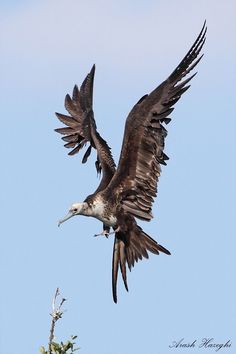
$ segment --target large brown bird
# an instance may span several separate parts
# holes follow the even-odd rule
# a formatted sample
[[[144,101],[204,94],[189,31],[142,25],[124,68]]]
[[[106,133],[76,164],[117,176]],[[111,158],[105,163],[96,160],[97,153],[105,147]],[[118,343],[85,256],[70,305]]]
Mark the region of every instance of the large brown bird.
[[[200,53],[205,41],[206,29],[206,23],[204,23],[202,30],[194,43],[186,55],[169,77],[150,93],[142,97],[135,105],[127,117],[119,163],[117,169],[108,145],[98,132],[94,118],[92,103],[93,99],[93,85],[95,69],[95,64],[79,89],[75,85],[72,97],[66,94],[65,107],[70,115],[56,114],[57,118],[67,126],[55,130],[63,135],[62,139],[66,142],[65,147],[73,149],[69,152],[70,156],[78,153],[85,144],[89,142],[89,146],[81,162],[86,163],[93,147],[97,152],[96,168],[98,173],[102,172],[102,179],[96,191],[81,203],[74,203],[65,218],[59,221],[59,225],[73,216],[78,215],[92,216],[103,222],[103,235],[108,236],[111,226],[115,234],[112,267],[112,281],[113,299],[117,303],[117,275],[120,267],[125,287],[128,291],[126,271],[126,263],[130,270],[139,259],[148,258],[148,251],[158,255],[161,251],[169,256],[170,252],[145,233],[137,224],[135,218],[150,221],[152,217],[152,205],[157,192],[157,184],[161,171],[161,164],[166,165],[167,155],[163,152],[167,129],[163,126],[171,122],[169,116],[173,110],[173,106],[190,86],[188,84],[195,74],[185,78],[195,67],[201,59]]]

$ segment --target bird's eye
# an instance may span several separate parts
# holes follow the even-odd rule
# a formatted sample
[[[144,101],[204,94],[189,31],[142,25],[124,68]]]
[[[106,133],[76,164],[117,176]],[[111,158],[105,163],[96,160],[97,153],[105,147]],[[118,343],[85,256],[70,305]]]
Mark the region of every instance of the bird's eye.
[[[73,209],[73,212],[77,212],[77,209]]]

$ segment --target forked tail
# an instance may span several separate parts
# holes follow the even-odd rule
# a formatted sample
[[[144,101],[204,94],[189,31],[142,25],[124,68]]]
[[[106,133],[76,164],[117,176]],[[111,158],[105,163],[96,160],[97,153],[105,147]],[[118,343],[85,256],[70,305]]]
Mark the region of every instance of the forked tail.
[[[148,235],[134,222],[132,227],[129,231],[125,232],[117,232],[115,236],[113,252],[112,271],[112,285],[113,299],[116,304],[117,302],[117,281],[119,266],[120,268],[124,284],[127,291],[128,291],[127,277],[126,270],[126,262],[130,271],[134,264],[143,258],[149,258],[149,252],[156,254],[162,252],[168,255],[170,255],[169,251],[158,243]]]

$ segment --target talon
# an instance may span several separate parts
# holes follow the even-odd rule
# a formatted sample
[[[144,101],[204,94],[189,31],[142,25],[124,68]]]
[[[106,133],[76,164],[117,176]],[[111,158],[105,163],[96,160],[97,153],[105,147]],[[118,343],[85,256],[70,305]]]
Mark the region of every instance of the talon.
[[[121,227],[119,226],[112,232],[115,233],[121,231]]]
[[[107,238],[111,235],[117,233],[115,232],[119,232],[121,228],[120,227],[119,225],[114,231],[110,232],[109,233],[106,229],[101,232],[101,233],[93,235],[95,236],[93,237],[101,236],[105,236]]]
[[[107,239],[110,234],[110,233],[105,230],[104,231],[98,234],[95,234],[94,237],[101,236],[105,236]]]

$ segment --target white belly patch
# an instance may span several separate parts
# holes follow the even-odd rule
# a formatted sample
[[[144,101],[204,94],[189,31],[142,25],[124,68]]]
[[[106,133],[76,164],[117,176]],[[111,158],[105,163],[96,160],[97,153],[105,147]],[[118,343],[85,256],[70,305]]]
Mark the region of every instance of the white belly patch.
[[[101,203],[97,203],[93,205],[93,216],[101,221],[106,224],[106,225],[111,227],[116,225],[117,221],[117,218],[115,216],[111,215],[108,217],[107,218],[104,214],[105,207],[104,209],[104,204]]]
[[[106,225],[111,227],[116,225],[117,223],[117,218],[113,216],[109,216],[111,217],[108,219],[103,219],[103,221]]]

